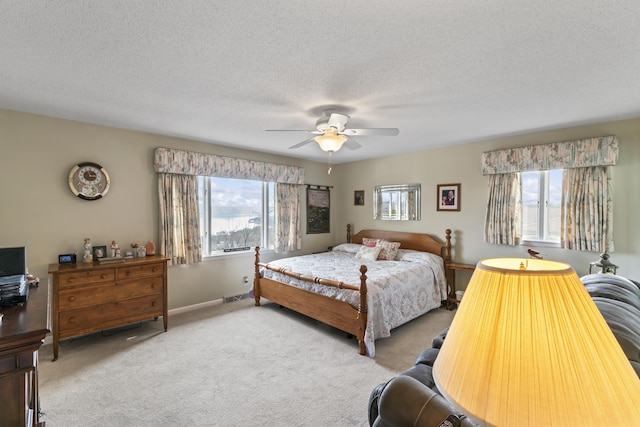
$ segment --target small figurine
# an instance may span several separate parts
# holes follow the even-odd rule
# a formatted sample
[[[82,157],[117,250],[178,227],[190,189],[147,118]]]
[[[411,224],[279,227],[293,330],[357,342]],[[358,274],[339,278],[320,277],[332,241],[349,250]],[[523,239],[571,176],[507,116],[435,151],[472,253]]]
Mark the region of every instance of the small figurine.
[[[119,252],[119,248],[115,240],[113,240],[111,244],[111,257],[115,257],[119,255],[116,254]]]
[[[156,251],[155,245],[152,241],[148,241],[146,245],[146,254],[149,255],[155,255],[155,251]]]
[[[84,241],[84,252],[83,261],[86,263],[91,262],[93,261],[92,246],[89,238],[85,238]]]

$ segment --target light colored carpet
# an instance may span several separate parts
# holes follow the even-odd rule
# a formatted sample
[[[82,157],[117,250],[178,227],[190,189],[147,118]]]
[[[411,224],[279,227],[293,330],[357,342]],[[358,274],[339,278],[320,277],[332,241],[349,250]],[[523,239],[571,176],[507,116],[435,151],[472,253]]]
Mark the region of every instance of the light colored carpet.
[[[437,309],[393,331],[391,337],[376,341],[376,359],[358,355],[357,341],[344,333],[268,302],[257,308],[251,298],[169,316],[169,332],[163,332],[162,321],[150,321],[62,341],[57,362],[52,362],[52,345],[44,345],[40,352],[39,378],[41,405],[47,427],[99,426],[367,426],[367,403],[372,389],[411,366],[420,351],[430,346],[431,338],[450,324],[455,311]]]

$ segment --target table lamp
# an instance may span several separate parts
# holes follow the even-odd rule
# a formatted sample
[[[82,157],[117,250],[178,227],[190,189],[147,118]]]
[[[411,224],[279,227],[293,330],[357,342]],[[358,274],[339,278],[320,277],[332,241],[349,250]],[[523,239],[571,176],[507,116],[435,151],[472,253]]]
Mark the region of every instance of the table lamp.
[[[478,263],[434,365],[434,379],[443,396],[459,410],[480,425],[499,426],[594,426],[633,425],[640,421],[640,381],[616,339],[571,266],[563,263],[540,259],[499,258],[483,260]]]

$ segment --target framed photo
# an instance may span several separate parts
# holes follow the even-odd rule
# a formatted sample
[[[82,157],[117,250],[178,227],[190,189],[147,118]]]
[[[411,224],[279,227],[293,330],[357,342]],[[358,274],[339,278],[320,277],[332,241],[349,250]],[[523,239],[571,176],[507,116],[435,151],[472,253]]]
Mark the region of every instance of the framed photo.
[[[437,211],[460,211],[461,203],[461,184],[438,184],[437,187]]]
[[[358,190],[354,191],[354,205],[357,206],[363,206],[365,205],[364,196],[364,190]]]
[[[311,234],[330,233],[330,193],[329,189],[315,189],[308,187],[307,190],[307,234]]]
[[[93,246],[93,259],[96,260],[100,258],[103,258],[107,256],[107,251],[106,246]]]

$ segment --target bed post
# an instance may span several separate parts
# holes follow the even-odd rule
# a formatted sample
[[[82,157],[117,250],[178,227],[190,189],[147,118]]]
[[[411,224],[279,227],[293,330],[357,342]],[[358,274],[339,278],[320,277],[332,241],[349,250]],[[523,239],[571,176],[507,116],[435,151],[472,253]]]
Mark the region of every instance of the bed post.
[[[445,264],[447,264],[452,261],[451,260],[451,229],[446,229],[445,232],[446,236],[445,237],[446,242],[445,245],[444,258]]]
[[[253,290],[255,301],[255,306],[260,306],[260,284],[259,286],[260,273],[259,269],[260,257],[259,255],[260,247],[256,245],[255,250],[254,276],[253,286]]]
[[[361,275],[360,280],[361,281],[360,288],[360,303],[358,313],[358,334],[357,338],[359,343],[359,355],[366,355],[366,349],[364,341],[368,316],[367,287],[366,283],[367,275],[366,277],[367,268],[365,265],[361,265],[360,270]]]
[[[351,237],[352,239],[351,232],[351,225],[349,224],[347,224],[347,243],[351,243]]]

